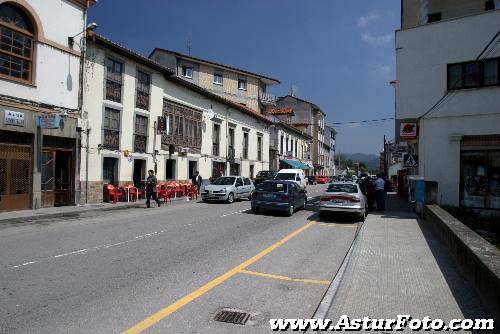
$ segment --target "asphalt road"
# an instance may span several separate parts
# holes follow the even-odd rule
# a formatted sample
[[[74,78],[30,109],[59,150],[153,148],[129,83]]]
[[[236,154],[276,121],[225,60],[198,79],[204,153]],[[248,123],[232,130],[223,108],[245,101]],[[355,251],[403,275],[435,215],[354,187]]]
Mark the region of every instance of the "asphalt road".
[[[308,187],[311,205],[289,218],[281,215],[251,213],[249,201],[236,202],[231,205],[182,202],[147,210],[140,208],[100,213],[56,221],[41,221],[23,226],[3,227],[0,231],[0,333],[117,333],[121,332],[170,333],[269,333],[269,318],[292,318],[312,316],[349,247],[356,231],[356,224],[352,222],[320,222],[315,213],[314,199],[325,187],[320,185]],[[235,309],[252,314],[246,326],[213,321],[214,316],[223,308]]]

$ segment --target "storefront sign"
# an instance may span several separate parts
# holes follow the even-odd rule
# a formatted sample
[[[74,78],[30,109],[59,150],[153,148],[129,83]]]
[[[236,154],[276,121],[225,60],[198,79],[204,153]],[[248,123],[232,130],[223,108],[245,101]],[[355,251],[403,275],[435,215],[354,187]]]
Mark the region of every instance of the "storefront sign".
[[[405,140],[410,140],[417,139],[418,137],[418,128],[417,123],[413,122],[404,122],[400,123],[400,139]]]
[[[37,119],[37,126],[41,127],[43,129],[56,129],[60,128],[61,123],[61,119],[60,115],[44,115],[42,116],[38,116]]]
[[[25,121],[24,114],[23,112],[19,112],[7,110],[5,110],[4,115],[4,124],[7,125],[21,126],[24,127],[25,125]]]

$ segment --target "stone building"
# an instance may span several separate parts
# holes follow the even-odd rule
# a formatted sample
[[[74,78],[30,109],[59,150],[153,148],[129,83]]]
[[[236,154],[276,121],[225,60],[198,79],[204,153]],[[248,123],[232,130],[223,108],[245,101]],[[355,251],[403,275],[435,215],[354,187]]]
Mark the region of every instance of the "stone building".
[[[178,77],[204,88],[211,92],[224,97],[232,101],[243,105],[261,114],[265,111],[266,106],[275,104],[275,97],[271,94],[267,93],[267,86],[280,84],[279,80],[245,70],[207,60],[160,48],[155,48],[149,57],[167,67],[172,68]]]
[[[269,170],[269,128],[271,121],[247,107],[232,101],[176,76],[174,71],[155,61],[145,57],[100,35],[94,34],[88,42],[88,58],[85,69],[83,149],[81,165],[82,175],[82,196],[89,203],[103,201],[103,189],[106,184],[121,185],[134,184],[141,188],[148,169],[156,170],[159,182],[174,180],[186,181],[190,179],[195,171],[199,171],[203,179],[225,175],[240,175],[252,177],[261,170]]]
[[[79,161],[81,89],[80,80],[83,38],[85,34],[87,9],[96,1],[80,0],[0,0],[0,211],[13,210],[75,204],[79,201]],[[54,19],[63,16],[64,20]]]

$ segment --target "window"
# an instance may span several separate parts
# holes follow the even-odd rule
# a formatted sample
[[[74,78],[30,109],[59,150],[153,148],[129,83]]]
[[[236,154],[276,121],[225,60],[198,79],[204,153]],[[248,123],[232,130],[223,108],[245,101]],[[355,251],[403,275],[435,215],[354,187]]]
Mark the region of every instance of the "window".
[[[212,154],[215,156],[219,156],[220,154],[219,150],[220,132],[220,125],[214,123],[213,127],[212,146]]]
[[[145,110],[149,110],[150,89],[151,81],[151,75],[141,71],[137,71],[137,77],[136,100],[136,107]]]
[[[237,178],[235,185],[236,187],[240,187],[243,186],[243,182],[241,178]]]
[[[283,150],[284,142],[284,137],[285,136],[281,135],[280,140],[280,154],[284,154]]]
[[[469,62],[448,65],[448,89],[452,90],[468,88],[476,88],[488,86],[500,85],[500,58],[493,58],[479,61]]]
[[[238,79],[238,89],[241,90],[245,90],[246,92],[247,88],[247,80],[245,79]]]
[[[430,23],[440,21],[442,20],[442,13],[440,12],[436,13],[434,13],[428,14],[428,23]]]
[[[120,138],[120,111],[110,108],[105,108],[103,128],[103,148],[111,150],[119,150]]]
[[[245,185],[251,185],[251,181],[247,178],[243,178],[244,184]]]
[[[240,167],[238,163],[230,163],[230,175],[232,175],[236,176],[240,174],[239,171]]]
[[[243,157],[244,159],[248,159],[248,152],[249,138],[249,134],[248,132],[244,132],[243,135]]]
[[[147,151],[147,145],[148,123],[148,118],[140,115],[136,115],[135,119],[134,136],[134,151],[143,153]]]
[[[116,158],[108,157],[104,157],[103,160],[103,183],[106,184],[118,185],[118,159]]]
[[[253,180],[254,176],[254,165],[251,165],[249,166],[250,170],[250,178],[252,178]]]
[[[162,148],[167,150],[170,145],[191,148],[190,152],[197,152],[201,151],[202,135],[202,112],[185,106],[176,104],[164,99],[163,104],[163,114],[167,121],[167,131],[162,136]]]
[[[214,79],[213,83],[219,85],[223,85],[223,75],[219,73],[214,73]]]
[[[496,9],[495,8],[495,1],[493,0],[487,0],[489,1],[485,1],[485,10],[487,11]]]
[[[225,163],[223,162],[219,162],[213,161],[212,164],[212,177],[214,178],[218,178],[224,175],[225,173]],[[229,184],[232,184],[234,183],[234,178],[233,177],[232,183]]]
[[[193,78],[193,68],[191,67],[186,66],[182,66],[182,76],[186,78]]]
[[[28,83],[32,83],[33,46],[34,48],[34,27],[26,14],[16,6],[4,3],[0,5],[0,76],[11,79],[17,80]]]
[[[262,136],[258,136],[257,139],[257,159],[258,161],[262,161]]]
[[[291,151],[290,155],[294,156],[293,155],[294,147],[294,141],[292,138],[291,143],[290,153]]]
[[[166,171],[165,176],[166,180],[171,180],[175,179],[175,174],[176,160],[172,159],[167,159],[166,162]]]
[[[230,159],[234,159],[235,157],[234,139],[235,137],[235,129],[233,128],[229,128],[229,134],[228,132],[229,137],[228,144],[228,158]]]
[[[109,100],[121,103],[122,78],[123,70],[123,64],[110,58],[106,59],[106,99]]]
[[[461,158],[461,172],[462,176],[461,189],[461,206],[477,208],[500,209],[500,151],[462,151]]]

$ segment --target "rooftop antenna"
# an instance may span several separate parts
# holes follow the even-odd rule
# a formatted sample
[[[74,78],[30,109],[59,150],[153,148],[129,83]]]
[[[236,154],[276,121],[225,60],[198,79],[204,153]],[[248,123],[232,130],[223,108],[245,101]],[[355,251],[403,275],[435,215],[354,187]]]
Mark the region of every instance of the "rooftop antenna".
[[[188,34],[187,39],[187,51],[189,56],[191,56],[192,41],[191,34]]]
[[[296,97],[297,96],[297,92],[298,88],[296,84],[293,83],[295,82],[292,82],[290,88],[290,94],[292,97]]]

